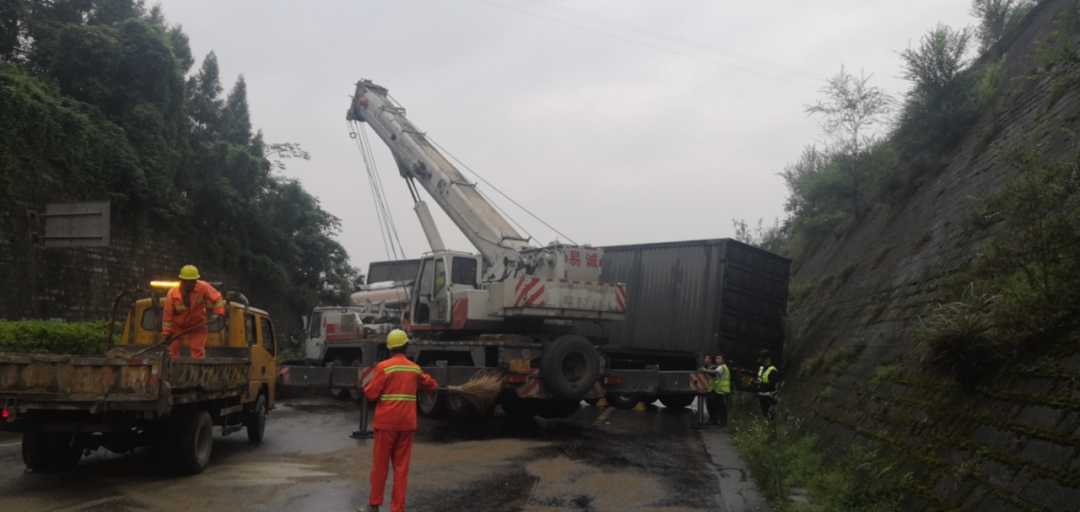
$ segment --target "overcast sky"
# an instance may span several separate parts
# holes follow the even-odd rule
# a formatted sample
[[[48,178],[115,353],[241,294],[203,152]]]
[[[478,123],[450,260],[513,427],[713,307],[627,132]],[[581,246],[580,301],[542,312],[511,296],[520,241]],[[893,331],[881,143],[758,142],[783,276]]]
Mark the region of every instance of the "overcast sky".
[[[290,162],[285,174],[299,179],[343,225],[339,239],[359,268],[387,258],[360,153],[350,137],[344,117],[355,82],[365,77],[387,88],[417,127],[508,195],[577,242],[599,246],[726,237],[734,235],[732,221],[782,218],[786,189],[778,173],[810,143],[821,138],[818,121],[805,115],[805,106],[821,98],[820,87],[842,67],[873,74],[872,82],[898,97],[908,88],[900,75],[899,53],[939,22],[958,27],[973,25],[968,0],[747,0],[739,1],[553,0],[277,1],[163,0],[168,22],[184,26],[198,65],[209,51],[216,51],[226,91],[241,73],[247,82],[252,121],[269,142],[298,142],[312,155],[310,162]],[[386,147],[369,131],[399,236],[409,258],[428,250],[407,189]],[[543,245],[557,235],[498,197],[497,201]],[[447,247],[470,252],[474,249],[430,200]]]

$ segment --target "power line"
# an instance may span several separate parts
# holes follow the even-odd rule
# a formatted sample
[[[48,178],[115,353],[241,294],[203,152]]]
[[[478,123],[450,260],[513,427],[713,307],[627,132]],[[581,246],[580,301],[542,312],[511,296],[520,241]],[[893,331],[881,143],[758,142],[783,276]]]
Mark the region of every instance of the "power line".
[[[806,84],[743,68],[707,59],[630,39],[599,31],[526,11],[503,5],[487,0],[477,0],[477,1],[530,16],[575,28],[603,36],[677,55],[748,73],[813,89],[818,89],[821,87]]]
[[[816,79],[827,79],[826,76],[778,63],[745,55],[708,45],[635,26],[613,20],[582,11],[539,0],[523,0],[533,4],[561,11],[573,15],[589,19],[628,30],[699,49],[731,57],[783,71],[797,74]]]

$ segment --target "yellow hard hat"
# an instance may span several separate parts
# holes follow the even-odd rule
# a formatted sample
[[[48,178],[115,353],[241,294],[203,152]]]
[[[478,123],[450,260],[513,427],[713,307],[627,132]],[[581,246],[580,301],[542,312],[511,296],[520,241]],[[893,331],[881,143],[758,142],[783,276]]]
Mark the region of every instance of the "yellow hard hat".
[[[195,266],[191,265],[187,265],[182,268],[180,273],[179,278],[183,280],[195,280],[200,278],[198,270]]]
[[[409,341],[408,336],[403,330],[395,329],[388,334],[387,341],[387,347],[391,349],[399,347],[405,344]]]

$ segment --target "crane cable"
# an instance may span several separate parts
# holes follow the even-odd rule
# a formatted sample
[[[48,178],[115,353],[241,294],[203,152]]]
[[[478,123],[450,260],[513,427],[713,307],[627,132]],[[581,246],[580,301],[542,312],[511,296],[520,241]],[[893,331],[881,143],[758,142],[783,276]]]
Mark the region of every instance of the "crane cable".
[[[388,205],[375,162],[371,155],[370,146],[363,125],[357,126],[356,121],[349,122],[350,136],[355,142],[361,154],[367,175],[382,239],[388,260],[397,260],[404,259],[404,251],[400,244]]]
[[[490,187],[496,192],[502,196],[533,218],[573,244],[578,245],[572,239],[541,219],[537,216],[493,185],[476,172],[446,150],[429,136],[425,137],[437,148],[475,176],[478,179]],[[495,204],[490,198],[488,200]],[[503,209],[499,208],[500,212]]]

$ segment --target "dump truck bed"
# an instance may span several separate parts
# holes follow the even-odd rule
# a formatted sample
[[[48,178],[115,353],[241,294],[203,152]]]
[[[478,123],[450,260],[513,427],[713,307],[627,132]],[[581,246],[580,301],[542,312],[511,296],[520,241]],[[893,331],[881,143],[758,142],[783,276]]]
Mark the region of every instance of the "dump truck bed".
[[[127,359],[98,356],[69,356],[14,354],[0,354],[0,402],[11,403],[19,409],[29,409],[150,410],[166,412],[175,404],[218,398],[245,392],[248,386],[251,363],[246,358],[220,357],[202,359],[172,358],[161,350]]]

